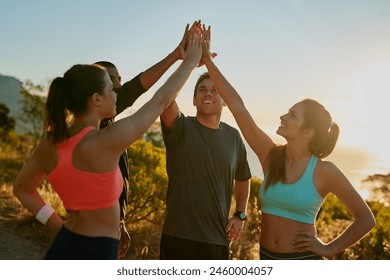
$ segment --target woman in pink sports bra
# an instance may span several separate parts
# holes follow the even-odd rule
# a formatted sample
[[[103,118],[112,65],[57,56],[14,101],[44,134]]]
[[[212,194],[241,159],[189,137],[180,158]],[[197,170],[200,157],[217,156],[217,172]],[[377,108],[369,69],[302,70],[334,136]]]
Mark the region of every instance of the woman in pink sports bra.
[[[260,259],[320,259],[333,256],[349,247],[365,236],[375,225],[375,219],[372,212],[359,194],[344,175],[333,163],[321,160],[331,153],[337,141],[339,129],[323,106],[314,100],[306,99],[296,104],[284,115],[280,117],[281,124],[276,133],[286,139],[287,144],[279,147],[265,132],[258,127],[245,106],[243,100],[222,74],[209,55],[204,60],[206,67],[215,86],[228,106],[248,143],[259,158],[264,173],[266,177],[262,201],[262,221],[261,226]],[[330,193],[335,194],[346,207],[354,219],[347,229],[331,242],[325,243],[316,235],[315,218],[323,199]],[[209,45],[205,44],[203,54],[210,54]],[[289,193],[298,195],[289,197]]]
[[[116,259],[118,255],[119,235],[119,208],[118,199],[122,189],[122,179],[118,166],[118,161],[122,152],[145,132],[155,120],[175,98],[193,70],[198,64],[202,56],[201,35],[196,29],[191,29],[186,36],[186,50],[182,49],[183,61],[179,67],[149,101],[134,114],[100,130],[99,125],[102,120],[116,115],[116,95],[111,81],[106,71],[95,65],[74,65],[61,77],[54,79],[50,86],[46,107],[46,117],[45,128],[47,135],[39,144],[20,172],[14,184],[14,193],[27,209],[33,213],[39,221],[59,231],[44,259]],[[62,200],[70,218],[63,222],[52,208],[43,201],[36,188],[45,175]],[[68,112],[72,113],[74,119],[72,123],[67,122]]]

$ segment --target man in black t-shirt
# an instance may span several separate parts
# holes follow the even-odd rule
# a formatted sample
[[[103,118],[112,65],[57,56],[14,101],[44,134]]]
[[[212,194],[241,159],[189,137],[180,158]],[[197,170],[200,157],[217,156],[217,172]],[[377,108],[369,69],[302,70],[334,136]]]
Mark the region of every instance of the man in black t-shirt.
[[[166,216],[163,228],[160,247],[160,259],[229,259],[229,242],[238,238],[243,227],[249,194],[249,185],[251,174],[247,160],[246,150],[238,130],[220,121],[222,111],[224,103],[208,74],[204,73],[198,80],[195,87],[193,102],[197,109],[195,117],[187,117],[180,111],[176,102],[172,103],[161,115],[162,128],[167,157],[167,172],[169,177],[166,205],[167,205]],[[236,206],[234,216],[228,217],[233,194],[233,187]]]

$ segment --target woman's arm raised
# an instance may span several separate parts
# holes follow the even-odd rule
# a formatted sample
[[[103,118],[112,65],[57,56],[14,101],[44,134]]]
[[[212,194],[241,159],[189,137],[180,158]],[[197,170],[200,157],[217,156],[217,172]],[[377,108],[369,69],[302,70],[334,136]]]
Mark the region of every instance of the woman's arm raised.
[[[268,168],[268,154],[275,145],[271,138],[262,130],[257,126],[251,115],[245,106],[241,97],[220,71],[214,62],[210,55],[209,36],[210,38],[210,28],[206,29],[203,24],[202,32],[204,40],[203,41],[203,55],[202,59],[208,70],[210,77],[214,84],[214,85],[232,113],[244,137],[261,162],[264,173]]]

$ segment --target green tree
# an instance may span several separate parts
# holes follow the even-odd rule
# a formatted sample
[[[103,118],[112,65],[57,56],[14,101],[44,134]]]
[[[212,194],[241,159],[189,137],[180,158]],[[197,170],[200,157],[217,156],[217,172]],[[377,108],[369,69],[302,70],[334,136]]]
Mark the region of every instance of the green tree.
[[[9,115],[10,111],[8,107],[3,103],[0,102],[0,136],[3,140],[4,139],[8,136],[9,132],[15,129],[15,119]]]
[[[165,150],[161,148],[152,145],[144,140],[137,140],[128,148],[129,162],[130,187],[128,208],[127,211],[127,221],[130,223],[134,223],[143,220],[154,222],[159,219],[165,208],[165,200],[168,180],[167,177],[165,165]]]
[[[365,188],[369,189],[370,191],[370,200],[372,201],[376,201],[385,204],[386,206],[390,206],[390,173],[385,175],[383,174],[377,174],[369,176],[363,181]]]
[[[165,145],[163,139],[161,128],[161,123],[157,121],[152,124],[152,125],[148,130],[143,136],[143,139],[148,142],[150,143],[154,146],[162,148],[165,148]]]
[[[22,88],[20,92],[21,96],[21,101],[20,101],[22,105],[21,109],[21,113],[19,119],[24,122],[26,128],[29,134],[33,137],[33,141],[36,143],[42,137],[43,131],[46,98],[43,94],[44,90],[43,86],[34,84],[30,81],[26,81],[22,86]]]
[[[359,247],[359,252],[363,259],[388,260],[390,260],[390,223],[388,222],[390,219],[390,207],[385,207],[382,203],[376,202],[368,202],[369,206],[373,212],[376,220],[376,225],[374,229],[370,233],[369,238],[366,238],[361,241],[362,246]]]

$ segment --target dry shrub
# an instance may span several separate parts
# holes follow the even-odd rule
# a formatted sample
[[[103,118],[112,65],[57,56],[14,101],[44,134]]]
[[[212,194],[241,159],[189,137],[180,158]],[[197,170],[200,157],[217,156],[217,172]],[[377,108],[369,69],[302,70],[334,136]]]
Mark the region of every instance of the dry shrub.
[[[135,224],[126,224],[127,228],[131,236],[131,244],[128,252],[125,259],[142,260],[159,260],[159,250],[161,234],[162,227],[163,223],[163,219],[161,217],[159,223],[154,223],[147,221],[141,221]]]

